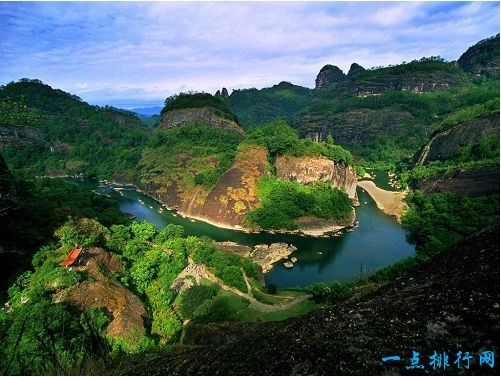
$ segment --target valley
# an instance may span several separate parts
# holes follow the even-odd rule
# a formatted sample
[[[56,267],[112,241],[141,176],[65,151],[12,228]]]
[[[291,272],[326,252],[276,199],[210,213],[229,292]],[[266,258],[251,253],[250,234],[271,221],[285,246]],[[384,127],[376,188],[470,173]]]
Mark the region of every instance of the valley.
[[[287,374],[393,374],[399,372],[382,364],[378,352],[407,352],[412,345],[451,351],[458,343],[474,351],[499,349],[499,230],[499,34],[476,43],[453,62],[434,56],[369,70],[354,62],[347,73],[330,63],[320,69],[312,89],[285,82],[263,89],[218,90],[215,94],[184,91],[167,97],[157,118],[146,120],[143,115],[109,106],[96,106],[36,79],[23,79],[0,86],[0,259],[2,267],[0,325],[0,373],[5,374]],[[365,351],[373,359],[350,364]],[[481,372],[499,373],[499,366]]]

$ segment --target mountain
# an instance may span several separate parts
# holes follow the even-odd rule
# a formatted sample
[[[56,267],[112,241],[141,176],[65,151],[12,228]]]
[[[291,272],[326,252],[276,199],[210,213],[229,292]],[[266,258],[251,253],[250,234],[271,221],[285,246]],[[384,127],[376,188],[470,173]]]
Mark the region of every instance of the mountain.
[[[134,113],[107,106],[103,107],[91,106],[76,96],[51,87],[38,80],[23,79],[0,87],[0,147],[5,158],[11,169],[24,171],[32,175],[46,175],[53,176],[82,174],[102,178],[110,178],[115,174],[129,181],[138,162],[142,148],[148,137],[148,129]]]
[[[471,68],[474,62],[486,67],[499,67],[499,36],[481,42],[470,49],[459,59],[458,63],[445,61],[438,57],[424,58],[394,66],[365,69],[354,62],[347,76],[334,65],[328,65],[322,68],[317,76],[315,94],[309,104],[302,109],[294,118],[293,125],[300,135],[315,140],[325,140],[329,134],[339,143],[367,161],[388,163],[410,157],[444,121],[466,107],[481,107],[488,102],[499,99],[499,82],[492,68],[474,74]]]
[[[228,104],[238,117],[243,126],[248,129],[280,119],[292,122],[295,116],[306,106],[311,102],[314,92],[310,89],[292,84],[288,82],[282,82],[269,88],[259,89],[248,89],[234,90],[228,98]]]
[[[159,106],[154,106],[152,107],[148,107],[134,108],[129,111],[136,113],[140,116],[149,117],[155,115],[159,115],[163,107]]]
[[[182,215],[203,220],[220,226],[234,228],[292,230],[306,231],[302,224],[314,221],[323,229],[331,230],[342,222],[342,227],[353,223],[349,198],[356,201],[355,187],[357,179],[351,155],[338,146],[301,141],[293,130],[282,122],[263,128],[256,128],[245,134],[238,124],[237,119],[221,96],[214,96],[204,93],[181,94],[170,99],[163,110],[160,124],[156,129],[154,143],[145,149],[139,164],[136,179],[136,185],[171,208],[176,208]],[[287,204],[290,214],[279,219],[275,216],[280,210],[271,208],[287,195],[285,190],[295,191],[297,195],[302,195],[297,185],[284,183],[288,180],[301,183],[322,182],[337,188],[344,188],[351,196],[341,198],[343,211],[339,218],[322,220],[290,203]],[[264,181],[267,177],[273,180],[267,183],[274,186],[273,192],[282,192],[278,197],[268,202],[260,193],[266,190]],[[311,201],[304,208],[315,206],[315,197],[320,197],[320,191],[311,192]],[[280,159],[277,146],[282,153],[294,154],[295,159]],[[302,179],[311,174],[311,169],[318,170],[313,178]],[[270,164],[274,164],[277,175],[270,174]],[[304,168],[309,161],[310,170]],[[333,203],[338,199],[331,198]]]
[[[499,79],[500,61],[500,57],[499,53],[500,47],[500,36],[499,33],[497,35],[483,40],[468,49],[457,61],[459,67],[466,72],[480,76],[485,75],[485,76],[494,77]]]

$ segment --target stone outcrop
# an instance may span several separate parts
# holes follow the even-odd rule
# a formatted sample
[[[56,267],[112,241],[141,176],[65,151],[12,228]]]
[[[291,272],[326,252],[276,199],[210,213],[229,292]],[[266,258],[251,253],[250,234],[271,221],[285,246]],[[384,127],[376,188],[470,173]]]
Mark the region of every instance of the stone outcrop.
[[[355,170],[352,166],[337,163],[324,157],[303,157],[279,156],[276,160],[275,164],[277,177],[284,180],[295,181],[304,185],[312,182],[323,181],[331,182],[334,187],[343,190],[347,193],[349,198],[355,200],[356,196],[357,178]]]
[[[13,178],[2,156],[0,154],[0,216],[5,215],[10,211],[18,207],[18,199],[14,182]]]
[[[230,96],[228,91],[224,86],[221,90],[217,90],[215,94],[213,95],[215,96],[224,97],[222,98],[228,99]]]
[[[10,125],[0,124],[0,145],[17,144],[37,144],[45,146],[48,150],[50,148],[49,144],[46,140],[41,132],[37,128],[25,126],[21,127],[12,126]]]
[[[460,57],[457,62],[460,68],[467,72],[477,75],[483,75],[500,78],[500,57],[499,53],[500,47],[500,34],[498,33],[497,35],[479,42],[470,48],[464,53]]]
[[[78,270],[86,273],[89,279],[56,296],[56,301],[66,300],[72,305],[82,310],[94,308],[104,309],[110,316],[111,320],[106,329],[107,335],[114,338],[122,338],[133,347],[138,346],[144,330],[143,316],[146,312],[140,299],[122,285],[113,277],[112,273],[117,272],[122,268],[120,260],[114,255],[101,248],[93,247],[84,249],[79,266],[74,267]]]
[[[322,88],[330,88],[334,86],[338,83],[343,82],[346,78],[346,77],[342,70],[336,66],[332,65],[325,65],[320,71],[315,81],[315,86],[317,89]]]
[[[414,187],[422,191],[426,194],[430,194],[444,192],[450,192],[463,197],[470,197],[494,194],[499,193],[500,189],[499,183],[500,181],[500,174],[499,167],[476,167],[467,169],[457,169],[422,180],[417,182]]]
[[[141,184],[139,171],[138,187],[143,191],[154,197],[171,208],[177,209],[181,215],[187,216],[205,221],[222,227],[237,228],[242,228],[245,213],[259,204],[259,200],[257,196],[257,185],[261,176],[266,175],[269,164],[266,148],[255,146],[239,151],[231,167],[222,175],[214,188],[207,192],[200,187],[195,188],[193,192],[188,192],[180,189],[180,182],[173,180],[156,184]]]
[[[233,131],[243,135],[244,131],[240,127],[234,120],[230,120],[217,114],[217,110],[211,107],[202,107],[198,108],[179,109],[168,111],[162,114],[159,126],[160,129],[167,129],[192,124],[199,124],[203,126],[209,126],[218,127],[229,131]]]
[[[351,78],[365,71],[367,71],[363,67],[356,63],[352,63],[352,66],[351,64],[348,74],[347,72],[347,77]]]
[[[500,123],[499,112],[495,112],[490,114],[475,118],[459,124],[445,131],[440,132],[433,136],[427,144],[418,152],[414,158],[416,165],[424,165],[429,162],[434,161],[443,161],[455,158],[460,155],[463,148],[467,146],[474,148],[479,145],[483,138],[490,136],[495,136],[499,139]]]
[[[497,355],[493,368],[479,363],[479,353],[490,350],[499,355],[500,314],[499,309],[499,225],[473,236],[414,269],[407,275],[384,285],[372,287],[372,291],[331,307],[319,309],[309,314],[279,322],[211,325],[188,331],[184,340],[186,347],[175,352],[167,351],[160,352],[147,363],[137,363],[121,373],[131,375],[141,374],[150,375],[367,375],[444,374],[500,375]],[[428,359],[435,351],[448,353],[450,368],[433,371]],[[469,369],[458,369],[454,363],[457,351],[468,352],[474,356]],[[407,370],[413,350],[420,353],[420,360],[426,369],[417,371]],[[400,361],[382,362],[381,357],[400,356]]]
[[[336,143],[352,143],[361,144],[367,141],[371,141],[378,137],[383,137],[387,135],[395,136],[403,132],[405,122],[412,119],[412,114],[405,111],[398,111],[388,108],[381,109],[355,109],[332,115],[319,112],[304,112],[298,115],[294,123],[294,128],[298,129],[300,136],[305,138],[309,138],[315,141],[324,141],[329,134],[332,135]]]
[[[267,273],[273,268],[273,264],[284,259],[288,259],[289,255],[298,249],[294,245],[285,243],[273,243],[269,245],[263,244],[256,245],[252,248],[248,246],[240,245],[233,242],[215,242],[215,248],[218,250],[239,255],[243,257],[247,257],[252,258],[255,262],[261,266],[263,273]]]

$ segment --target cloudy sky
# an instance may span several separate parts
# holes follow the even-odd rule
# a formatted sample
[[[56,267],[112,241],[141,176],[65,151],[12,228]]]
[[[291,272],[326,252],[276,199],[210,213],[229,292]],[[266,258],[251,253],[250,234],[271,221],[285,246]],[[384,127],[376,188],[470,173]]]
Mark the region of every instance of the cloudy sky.
[[[232,89],[270,86],[283,80],[313,88],[315,77],[321,67],[328,63],[337,65],[346,72],[353,61],[367,67],[400,63],[425,56],[439,55],[449,60],[456,60],[470,45],[499,32],[499,2],[493,2],[260,2],[201,2],[191,3],[183,2],[43,3],[18,3],[0,2],[0,85],[26,77],[40,79],[52,86],[78,95],[92,104],[107,104],[127,108],[158,105],[169,95],[187,90],[214,92],[223,86]]]

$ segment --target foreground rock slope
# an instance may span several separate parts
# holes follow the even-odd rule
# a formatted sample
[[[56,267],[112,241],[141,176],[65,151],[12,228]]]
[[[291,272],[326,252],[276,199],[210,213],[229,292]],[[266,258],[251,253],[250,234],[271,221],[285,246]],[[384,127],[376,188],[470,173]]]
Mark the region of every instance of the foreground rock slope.
[[[171,374],[194,375],[287,375],[296,374],[317,375],[364,374],[368,375],[393,374],[473,374],[499,375],[499,231],[497,226],[478,233],[414,270],[406,276],[390,283],[365,296],[283,322],[208,327],[205,332],[197,331],[196,336],[188,336],[184,343],[199,344],[174,353],[159,353],[147,363],[121,372],[130,374],[166,375]],[[434,372],[427,359],[434,351],[448,353],[450,368]],[[474,356],[469,369],[458,370],[454,363],[457,351],[468,352]],[[479,364],[478,354],[486,350],[494,351],[496,356],[494,368]],[[406,370],[413,350],[419,351],[425,370]],[[383,363],[381,357],[399,355],[402,360]]]

